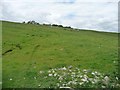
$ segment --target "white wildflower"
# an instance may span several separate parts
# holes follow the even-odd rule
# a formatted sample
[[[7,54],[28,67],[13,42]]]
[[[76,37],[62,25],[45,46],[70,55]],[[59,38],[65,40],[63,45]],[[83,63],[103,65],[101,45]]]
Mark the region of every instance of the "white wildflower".
[[[77,82],[75,81],[71,82],[74,84],[77,84]]]
[[[71,81],[69,81],[68,84],[69,85],[73,82]]]
[[[84,77],[87,78],[89,77],[85,74]]]
[[[93,81],[93,79],[91,78],[89,78],[89,81]]]
[[[49,71],[48,69],[48,73],[51,73],[50,69]]]
[[[102,74],[98,72],[97,75],[101,75]]]
[[[96,82],[92,81],[91,80],[92,84],[96,84],[94,83]]]
[[[84,77],[82,76],[81,74],[80,78]]]
[[[10,82],[12,79],[13,78],[10,78]]]
[[[116,63],[116,61],[113,61],[113,63]]]
[[[85,83],[83,82],[78,83],[81,85]]]
[[[99,81],[96,79],[94,79],[94,82],[97,83]]]
[[[72,70],[75,72],[77,70]]]
[[[58,82],[57,84],[58,88],[60,85]]]
[[[105,76],[103,82],[104,84],[108,85],[108,84],[110,80],[108,76]]]
[[[102,88],[107,88],[104,86],[102,86]]]
[[[103,78],[107,81],[109,81],[109,77],[107,76],[106,76]]]
[[[119,87],[120,87],[120,84],[115,85]]]
[[[78,70],[80,69],[76,67],[75,69]]]
[[[59,80],[63,80],[62,75],[61,77],[60,75]]]
[[[54,69],[52,72],[53,73],[55,73]]]
[[[59,77],[61,75],[58,74],[57,76]]]
[[[59,87],[62,88],[72,88],[70,87]]]
[[[72,72],[72,70],[69,70],[69,72]]]
[[[46,78],[47,78],[47,76],[43,77]]]
[[[81,76],[79,75],[75,76],[79,78]]]
[[[67,73],[63,72],[63,76],[66,76],[66,74]]]
[[[97,74],[99,72],[95,71],[94,73]]]
[[[52,76],[52,74],[47,75],[50,76]]]
[[[79,74],[82,72],[78,71]]]
[[[88,79],[85,78],[81,79],[83,82],[86,82],[87,80]]]
[[[75,75],[75,72],[72,72],[73,75]]]
[[[64,82],[62,85],[63,86],[65,86]]]
[[[36,77],[33,78],[36,79]]]
[[[85,72],[87,72],[87,70],[85,69],[82,70]]]
[[[68,66],[69,69],[73,68],[72,67],[72,65]]]
[[[58,75],[56,74],[55,72],[54,77]]]
[[[63,67],[62,70],[67,70],[66,67]]]
[[[95,75],[95,73],[93,72],[90,74]]]
[[[39,71],[40,74],[44,73],[42,72],[44,71]]]
[[[94,77],[97,79],[100,77],[96,76]]]
[[[118,80],[118,77],[116,77],[116,80]]]
[[[42,85],[39,84],[38,86],[40,87]]]

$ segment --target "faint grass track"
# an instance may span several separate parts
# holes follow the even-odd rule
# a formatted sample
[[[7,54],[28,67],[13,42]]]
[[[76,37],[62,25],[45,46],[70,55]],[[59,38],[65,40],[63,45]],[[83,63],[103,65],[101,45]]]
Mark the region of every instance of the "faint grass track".
[[[33,57],[35,53],[39,47],[41,45],[36,45],[33,50],[31,54],[30,59],[33,59]]]
[[[30,61],[27,67],[27,71],[25,71],[25,75],[30,78],[34,78],[32,77],[35,76],[37,74],[36,71],[33,70],[33,68],[36,63],[34,60],[34,57],[35,53],[38,49],[40,45],[36,45],[33,49],[33,51],[31,53],[29,61]]]

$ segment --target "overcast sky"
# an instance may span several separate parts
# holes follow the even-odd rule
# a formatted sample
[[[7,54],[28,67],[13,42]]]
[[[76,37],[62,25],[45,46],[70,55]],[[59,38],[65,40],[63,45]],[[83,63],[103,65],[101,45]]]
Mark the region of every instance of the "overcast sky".
[[[92,29],[101,31],[114,32],[118,32],[118,1],[120,0],[3,0],[2,3],[2,16],[0,16],[0,17],[1,20],[16,21],[20,22],[25,21],[34,20],[40,23],[60,24],[66,26],[70,26],[75,28],[88,29]]]

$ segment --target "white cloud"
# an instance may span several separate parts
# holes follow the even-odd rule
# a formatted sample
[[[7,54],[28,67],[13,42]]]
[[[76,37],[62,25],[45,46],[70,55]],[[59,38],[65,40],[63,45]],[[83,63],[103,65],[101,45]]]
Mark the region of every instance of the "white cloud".
[[[119,0],[83,0],[85,1],[81,0],[76,0],[76,2],[119,2]]]
[[[23,21],[34,20],[41,23],[53,23],[65,25],[69,25],[73,27],[80,28],[95,29],[107,31],[117,31],[117,25],[118,15],[117,11],[118,7],[118,0],[91,0],[91,2],[87,1],[89,0],[84,0],[84,3],[83,0],[46,0],[11,0],[13,1],[4,0],[3,4],[2,2],[3,10],[3,20],[18,21]]]

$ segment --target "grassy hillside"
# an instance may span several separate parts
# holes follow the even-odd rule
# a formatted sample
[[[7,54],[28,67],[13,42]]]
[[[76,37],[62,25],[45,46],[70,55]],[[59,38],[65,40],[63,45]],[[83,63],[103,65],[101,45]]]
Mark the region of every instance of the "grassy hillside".
[[[22,24],[18,23],[8,22],[3,21],[2,32],[2,41],[3,47],[2,45],[3,63],[3,86],[4,88],[9,87],[31,87],[35,88],[42,87],[49,87],[50,85],[54,87],[54,84],[58,81],[54,81],[54,79],[47,79],[43,80],[43,76],[40,76],[38,73],[41,71],[46,71],[52,69],[64,67],[70,67],[68,66],[76,67],[79,69],[83,70],[84,69],[88,70],[88,69],[102,73],[109,74],[107,75],[112,75],[113,72],[116,72],[116,66],[118,58],[118,37],[117,33],[108,33],[104,32],[88,31],[83,30],[77,31],[70,29],[59,27],[54,27],[42,25]],[[34,78],[36,77],[37,79]]]

